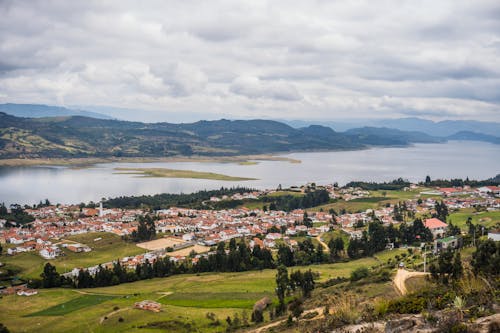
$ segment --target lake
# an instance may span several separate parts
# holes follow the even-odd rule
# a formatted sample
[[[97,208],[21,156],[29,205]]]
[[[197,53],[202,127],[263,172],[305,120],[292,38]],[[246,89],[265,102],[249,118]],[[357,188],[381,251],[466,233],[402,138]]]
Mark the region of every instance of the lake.
[[[234,163],[180,162],[158,163],[107,163],[81,169],[57,166],[51,167],[0,167],[0,202],[6,203],[34,204],[46,198],[55,203],[76,203],[92,201],[98,201],[102,198],[121,196],[164,193],[188,193],[205,189],[214,189],[239,185],[260,189],[275,188],[280,184],[285,187],[313,182],[320,184],[337,182],[341,185],[353,180],[376,181],[389,181],[399,177],[414,181],[423,181],[428,174],[434,179],[439,178],[487,179],[500,173],[500,145],[479,142],[463,141],[453,141],[443,144],[418,144],[405,148],[377,148],[355,151],[319,152],[306,152],[286,154],[281,156],[299,160],[303,163],[292,163],[280,161],[261,161],[254,165],[241,165]],[[118,167],[143,168],[158,167],[212,172],[234,176],[257,178],[259,180],[241,181],[224,181],[193,179],[147,178],[132,175],[116,174],[114,169]]]

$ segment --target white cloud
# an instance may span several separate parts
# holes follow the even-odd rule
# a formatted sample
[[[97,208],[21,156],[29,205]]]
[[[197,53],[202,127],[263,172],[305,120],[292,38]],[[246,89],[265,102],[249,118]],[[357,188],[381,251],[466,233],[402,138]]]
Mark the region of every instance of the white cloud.
[[[154,1],[143,4],[130,0],[102,2],[98,1],[71,2],[54,0],[55,1],[0,1],[0,102],[94,105],[103,105],[174,112],[219,115],[226,117],[256,117],[328,119],[346,117],[393,117],[411,115],[439,118],[464,118],[500,121],[500,20],[500,6],[497,1],[446,0],[442,1],[372,1],[340,2],[316,0],[307,2],[290,0],[237,2],[228,0]]]
[[[250,76],[240,76],[233,81],[230,87],[231,92],[251,98],[268,98],[291,101],[300,100],[302,97],[293,85],[282,80],[269,82],[263,81],[256,77]]]

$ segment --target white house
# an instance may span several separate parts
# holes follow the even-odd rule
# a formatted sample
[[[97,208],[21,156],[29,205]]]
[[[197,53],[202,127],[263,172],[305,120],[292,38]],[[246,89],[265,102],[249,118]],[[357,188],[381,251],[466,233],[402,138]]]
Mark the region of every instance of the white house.
[[[494,241],[500,241],[500,229],[496,229],[488,232],[488,239],[490,239]]]

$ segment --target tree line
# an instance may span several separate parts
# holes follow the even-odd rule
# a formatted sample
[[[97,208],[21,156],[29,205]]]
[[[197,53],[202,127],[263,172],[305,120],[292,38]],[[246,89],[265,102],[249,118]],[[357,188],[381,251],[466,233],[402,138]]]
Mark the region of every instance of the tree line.
[[[266,196],[262,198],[262,200],[270,210],[274,210],[291,211],[297,209],[303,209],[317,206],[325,204],[330,201],[329,192],[323,189],[311,191],[302,196],[283,195],[281,196]]]
[[[175,194],[165,193],[154,195],[130,196],[123,196],[115,198],[110,198],[102,202],[106,208],[121,208],[134,209],[146,207],[154,210],[167,209],[173,206],[189,208],[202,208],[207,209],[208,207],[203,205],[204,202],[209,200],[212,197],[221,197],[225,195],[229,196],[238,193],[243,193],[255,191],[254,189],[243,187],[235,187],[229,188],[221,187],[219,190],[204,190],[188,194]]]

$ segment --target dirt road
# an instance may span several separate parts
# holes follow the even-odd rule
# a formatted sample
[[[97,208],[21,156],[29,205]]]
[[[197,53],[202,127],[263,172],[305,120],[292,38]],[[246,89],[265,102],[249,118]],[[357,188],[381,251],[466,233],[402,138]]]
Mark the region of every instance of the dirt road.
[[[404,269],[398,269],[397,273],[393,280],[395,288],[404,296],[407,292],[406,283],[405,285],[406,280],[412,277],[421,276],[425,276],[429,274],[430,273],[418,272],[411,272]]]
[[[321,234],[317,236],[316,239],[323,247],[324,249],[324,251],[329,252],[329,248],[327,244],[321,239],[321,236],[324,234]]]
[[[273,327],[277,326],[285,322],[288,319],[282,319],[260,327],[252,330],[246,331],[249,333],[262,333]],[[316,312],[318,313],[318,315],[312,319],[319,319],[323,317],[324,317],[323,311],[324,309],[323,307],[319,307],[317,308],[316,308],[304,311],[301,317],[309,313]]]

